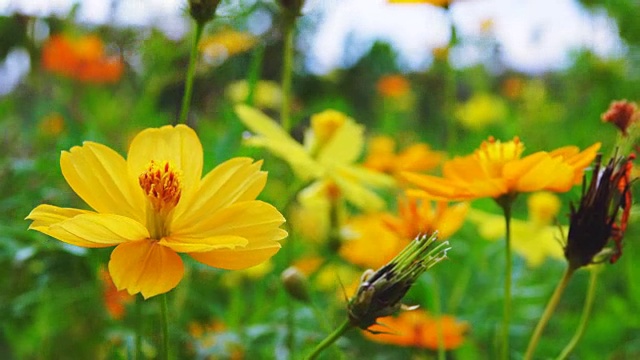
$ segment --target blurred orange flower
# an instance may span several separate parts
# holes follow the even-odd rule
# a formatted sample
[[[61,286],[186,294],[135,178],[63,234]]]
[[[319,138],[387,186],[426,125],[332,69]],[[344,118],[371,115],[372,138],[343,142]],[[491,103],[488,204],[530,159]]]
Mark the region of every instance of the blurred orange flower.
[[[404,172],[402,176],[419,188],[407,190],[407,195],[438,200],[468,200],[486,197],[497,199],[503,196],[511,196],[518,193],[545,190],[557,192],[566,192],[574,185],[581,182],[584,169],[591,163],[600,147],[600,143],[596,143],[582,152],[576,146],[566,146],[550,152],[540,151],[521,158],[524,146],[516,136],[512,141],[503,143],[492,138],[484,142],[473,154],[452,159],[443,165],[443,176],[440,177]]]
[[[433,317],[425,311],[419,309],[417,310],[400,312],[399,316],[395,317],[387,317],[379,319],[382,325],[377,324],[372,326],[366,331],[362,332],[366,338],[378,342],[403,346],[415,347],[436,350],[439,348],[438,344],[439,332],[441,332],[443,344],[444,348],[448,350],[456,349],[463,343],[465,334],[468,330],[469,326],[466,322],[461,322],[450,316]]]
[[[221,63],[231,56],[244,52],[252,48],[258,41],[256,37],[250,33],[237,31],[232,29],[225,29],[215,34],[204,37],[200,42],[198,47],[201,52],[212,60],[217,63]]]
[[[379,94],[384,97],[391,98],[398,98],[403,96],[409,93],[411,89],[409,81],[405,77],[401,75],[385,75],[380,78],[377,83],[376,87]]]
[[[387,213],[380,213],[355,217],[342,229],[342,234],[345,240],[339,251],[340,255],[351,263],[367,268],[378,268],[386,264],[396,255],[413,239],[421,234],[430,234],[437,230],[439,240],[447,239],[462,226],[469,207],[467,203],[461,203],[449,207],[446,202],[439,202],[434,205],[431,201],[415,199],[398,200],[398,216]],[[370,250],[375,247],[375,251]]]
[[[117,82],[122,76],[124,65],[121,58],[117,56],[113,56],[107,57],[104,52],[104,45],[101,39],[95,35],[91,35],[75,38],[71,38],[64,35],[53,35],[44,44],[42,55],[42,65],[45,70],[72,78],[83,82],[96,83],[110,83]]]
[[[125,313],[125,305],[133,300],[133,296],[129,294],[124,290],[120,291],[115,286],[109,273],[106,269],[103,268],[99,270],[99,277],[102,283],[104,301],[107,311],[113,319],[118,320],[122,319]]]
[[[60,114],[56,112],[52,112],[43,117],[40,121],[38,125],[38,129],[41,134],[45,136],[55,137],[61,134],[64,130],[65,126],[64,117]]]
[[[369,140],[367,155],[364,161],[364,166],[370,169],[399,177],[400,173],[404,171],[421,172],[429,171],[441,163],[444,157],[443,153],[431,149],[428,144],[422,143],[413,144],[396,153],[396,144],[395,140],[387,136],[375,136]]]

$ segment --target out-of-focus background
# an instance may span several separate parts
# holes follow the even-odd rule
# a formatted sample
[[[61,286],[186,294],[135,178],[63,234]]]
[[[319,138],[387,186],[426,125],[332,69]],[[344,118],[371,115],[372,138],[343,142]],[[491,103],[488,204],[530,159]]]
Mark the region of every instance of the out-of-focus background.
[[[328,108],[343,111],[365,127],[365,145],[358,162],[377,171],[392,172],[372,165],[380,151],[393,162],[409,161],[401,153],[417,143],[428,146],[420,161],[435,164],[418,170],[438,175],[442,160],[470,153],[490,136],[507,141],[517,136],[525,143],[526,154],[572,144],[582,149],[599,141],[606,157],[613,153],[619,136],[616,128],[600,120],[613,100],[638,101],[640,85],[640,3],[635,0],[458,0],[444,8],[427,4],[394,4],[381,0],[307,0],[297,21],[293,70],[292,137],[301,140],[312,115]],[[137,321],[144,317],[144,355],[150,359],[157,355],[157,302],[151,298],[136,315],[132,298],[114,290],[105,268],[111,250],[75,248],[30,230],[24,218],[40,203],[87,208],[65,182],[59,168],[60,152],[89,140],[100,142],[125,155],[130,140],[141,129],[176,123],[182,98],[193,29],[184,0],[23,0],[0,0],[0,312],[0,359],[130,359]],[[265,265],[246,271],[231,272],[210,268],[185,258],[189,274],[170,295],[172,334],[181,358],[212,359],[289,359],[287,316],[293,310],[296,320],[296,357],[307,352],[344,318],[344,287],[348,288],[369,264],[360,255],[388,249],[376,235],[367,243],[348,241],[365,214],[348,205],[335,228],[329,228],[326,213],[297,204],[291,186],[296,177],[284,161],[262,149],[248,147],[243,141],[247,131],[232,109],[236,104],[248,101],[277,120],[282,102],[282,11],[276,1],[223,0],[200,43],[189,124],[198,132],[205,151],[205,171],[236,155],[263,159],[270,178],[261,198],[282,210],[295,202],[286,216],[295,247],[287,257],[281,252]],[[421,278],[407,300],[435,316],[444,314],[458,322],[449,328],[448,359],[494,359],[502,310],[503,227],[500,210],[489,198],[473,202],[466,218],[451,238],[450,258]],[[519,358],[548,298],[565,268],[558,226],[566,225],[571,202],[580,198],[578,187],[565,194],[557,194],[557,209],[541,225],[528,194],[521,195],[513,208],[519,240],[515,249],[512,358]],[[571,359],[631,359],[640,357],[640,275],[637,218],[634,207],[622,259],[605,267],[599,277],[594,307],[585,334]],[[438,346],[416,335],[396,344],[370,338],[370,334],[354,330],[339,342],[326,358],[436,359]],[[580,271],[574,276],[538,348],[541,358],[555,357],[577,328],[589,280],[589,270]],[[308,278],[313,304],[292,303],[283,288],[279,274],[290,265],[291,257]],[[397,192],[382,192],[389,214],[398,215]],[[326,241],[342,233],[339,243]]]

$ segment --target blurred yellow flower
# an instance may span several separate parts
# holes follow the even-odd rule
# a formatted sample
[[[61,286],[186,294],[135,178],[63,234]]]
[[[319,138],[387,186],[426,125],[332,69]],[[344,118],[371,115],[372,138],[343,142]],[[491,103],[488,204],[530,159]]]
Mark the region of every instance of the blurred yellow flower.
[[[457,106],[455,115],[458,120],[465,128],[476,131],[484,128],[489,125],[503,122],[507,115],[508,111],[506,104],[500,97],[485,93],[474,94],[466,103]]]
[[[468,203],[461,203],[451,206],[444,202],[433,203],[427,200],[409,199],[399,199],[398,204],[398,216],[387,213],[379,213],[354,217],[342,228],[341,233],[344,241],[339,250],[340,255],[350,262],[365,268],[378,268],[386,264],[404,248],[408,243],[421,234],[430,234],[437,230],[439,240],[446,240],[461,227],[465,219],[468,209]]]
[[[282,100],[282,91],[280,85],[274,81],[260,80],[255,84],[254,95],[254,105],[259,108],[263,108],[276,110],[280,108]],[[243,103],[247,100],[249,93],[249,83],[245,80],[241,80],[233,83],[228,86],[224,94],[234,103]]]
[[[237,105],[236,111],[242,122],[256,134],[246,139],[247,144],[265,148],[288,163],[292,168],[296,176],[303,181],[314,180],[309,186],[302,190],[299,197],[302,203],[307,199],[330,199],[343,198],[362,210],[379,210],[385,207],[384,200],[369,188],[381,188],[395,186],[394,178],[376,172],[355,164],[363,150],[364,140],[364,127],[345,115],[335,110],[327,110],[311,117],[311,128],[306,131],[303,144],[298,143],[274,121],[256,109],[243,105]]]
[[[252,48],[258,41],[256,37],[246,32],[241,32],[231,29],[225,29],[215,34],[203,37],[198,46],[203,55],[207,57],[215,63],[221,63],[231,56],[244,52]]]
[[[401,311],[397,317],[385,317],[379,319],[379,324],[369,327],[368,331],[362,331],[362,334],[367,338],[374,341],[382,343],[436,350],[439,348],[438,331],[442,331],[442,336],[444,348],[448,350],[456,349],[463,344],[465,334],[468,330],[469,326],[466,322],[458,321],[454,317],[446,315],[435,317],[423,310],[418,309],[410,311]]]
[[[540,151],[521,158],[524,146],[517,137],[510,141],[503,143],[492,138],[484,142],[473,154],[448,160],[443,166],[443,177],[438,177],[406,172],[402,175],[411,183],[419,187],[407,191],[408,196],[424,197],[439,200],[468,200],[487,197],[496,199],[503,196],[512,196],[518,193],[546,190],[556,192],[566,192],[574,185],[581,182],[584,169],[591,163],[600,147],[599,142],[581,152],[576,146],[566,146],[550,152]]]
[[[513,250],[524,258],[529,267],[539,267],[546,258],[565,259],[561,243],[568,230],[567,226],[560,227],[554,224],[554,220],[560,209],[560,200],[556,195],[546,192],[537,192],[528,197],[529,220],[511,219],[511,241]],[[481,236],[488,240],[497,240],[503,237],[506,231],[504,216],[473,209],[469,213],[468,219],[476,225]]]
[[[267,173],[260,171],[261,163],[248,158],[235,158],[221,164],[202,178],[203,154],[202,146],[195,132],[187,126],[179,125],[142,130],[133,140],[126,159],[106,146],[89,141],[62,153],[60,162],[63,175],[70,186],[94,211],[43,205],[36,207],[26,218],[34,221],[29,227],[72,245],[91,248],[116,246],[111,255],[108,268],[115,285],[120,290],[125,289],[131,294],[141,293],[145,298],[171,291],[180,281],[184,272],[183,263],[178,253],[187,253],[195,259],[210,266],[227,269],[242,269],[256,265],[270,258],[280,249],[279,241],[288,234],[279,227],[286,219],[271,205],[255,199],[265,186]]]
[[[369,140],[367,155],[364,161],[364,166],[370,169],[399,177],[400,173],[404,171],[419,172],[425,172],[433,169],[440,164],[444,157],[444,153],[432,150],[427,144],[421,143],[412,144],[396,154],[396,144],[395,140],[387,136],[375,136]]]

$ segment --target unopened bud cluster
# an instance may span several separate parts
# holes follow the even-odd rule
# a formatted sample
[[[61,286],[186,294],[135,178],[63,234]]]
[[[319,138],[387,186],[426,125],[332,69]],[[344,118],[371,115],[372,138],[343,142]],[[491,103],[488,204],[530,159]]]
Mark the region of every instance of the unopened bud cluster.
[[[437,238],[437,232],[429,236],[418,236],[393,259],[387,264],[376,271],[368,270],[363,273],[360,284],[355,294],[348,304],[348,313],[350,324],[365,329],[376,323],[377,318],[391,315],[402,307],[401,301],[413,284],[421,274],[442,260],[446,258],[446,252],[450,249],[448,241],[442,242],[432,247]]]

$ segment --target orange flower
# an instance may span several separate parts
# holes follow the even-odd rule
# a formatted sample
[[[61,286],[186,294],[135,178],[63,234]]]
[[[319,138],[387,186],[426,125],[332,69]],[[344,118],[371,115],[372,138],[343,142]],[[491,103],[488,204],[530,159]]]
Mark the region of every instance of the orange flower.
[[[378,80],[376,88],[378,92],[382,97],[391,98],[398,98],[403,96],[409,93],[410,89],[410,84],[404,76],[400,75],[387,75],[382,77]]]
[[[63,35],[54,35],[49,38],[44,45],[42,56],[42,66],[48,71],[66,76],[83,82],[96,83],[109,83],[116,82],[120,79],[123,72],[124,66],[121,58],[116,56],[112,57],[105,56],[103,43],[97,36],[91,35],[78,38],[72,39]]]
[[[468,203],[463,203],[452,206],[448,206],[445,202],[438,202],[434,208],[432,202],[425,200],[410,199],[398,201],[398,217],[388,213],[381,213],[356,217],[343,229],[343,235],[346,240],[339,250],[340,255],[351,263],[367,268],[378,268],[387,263],[413,239],[421,234],[431,234],[438,229],[438,239],[443,240],[449,237],[461,227],[468,210]],[[377,250],[371,251],[372,247]]]
[[[119,320],[123,318],[125,311],[125,305],[133,300],[133,296],[129,294],[124,290],[119,291],[116,287],[109,273],[106,269],[103,268],[99,270],[99,277],[102,283],[105,306],[112,319]]]
[[[473,154],[452,159],[443,165],[443,178],[406,172],[402,175],[410,182],[419,187],[419,189],[409,189],[406,194],[412,196],[451,201],[466,200],[488,197],[496,199],[503,196],[511,196],[518,193],[545,190],[557,192],[565,192],[581,181],[584,169],[596,156],[600,143],[595,144],[581,152],[574,146],[566,146],[550,152],[542,151],[523,157],[524,146],[516,136],[512,141],[502,143],[492,138],[484,142]]]
[[[410,171],[419,172],[428,171],[439,165],[444,156],[441,152],[431,150],[428,144],[420,143],[412,144],[396,154],[396,144],[394,140],[387,136],[376,136],[369,141],[368,152],[367,156],[364,162],[364,166],[368,168],[376,171],[398,176],[402,171]]]
[[[450,350],[457,348],[461,345],[464,340],[464,335],[470,326],[465,322],[461,322],[450,316],[442,316],[438,318],[433,317],[423,310],[403,311],[396,317],[387,317],[378,320],[385,326],[379,325],[371,326],[367,331],[363,331],[364,336],[369,339],[378,342],[403,346],[407,346],[438,350],[438,336],[439,330],[442,334],[443,345],[445,349]]]

